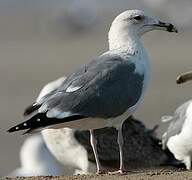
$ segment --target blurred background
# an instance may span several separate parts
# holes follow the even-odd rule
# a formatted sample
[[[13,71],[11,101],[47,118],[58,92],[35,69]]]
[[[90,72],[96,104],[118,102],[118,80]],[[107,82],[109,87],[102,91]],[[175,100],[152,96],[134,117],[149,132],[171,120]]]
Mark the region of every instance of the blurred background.
[[[20,147],[23,141],[27,136],[23,136],[19,133],[15,134],[7,134],[6,130],[17,123],[23,120],[22,114],[25,107],[33,102],[44,84],[61,76],[65,75],[74,70],[80,65],[89,61],[103,52],[108,49],[107,35],[112,19],[121,12],[128,9],[142,9],[162,20],[173,23],[179,30],[178,34],[172,34],[164,32],[154,32],[147,34],[143,37],[144,44],[151,60],[151,82],[143,103],[135,116],[142,120],[150,128],[157,124],[161,124],[157,134],[161,136],[167,125],[161,123],[159,118],[163,115],[168,115],[173,113],[176,107],[191,98],[192,92],[192,84],[188,83],[183,85],[178,86],[175,82],[177,75],[192,69],[192,0],[186,0],[113,0],[13,0],[0,0],[0,93],[0,140],[1,144],[0,149],[0,176],[5,175],[14,169],[19,165],[19,153]]]

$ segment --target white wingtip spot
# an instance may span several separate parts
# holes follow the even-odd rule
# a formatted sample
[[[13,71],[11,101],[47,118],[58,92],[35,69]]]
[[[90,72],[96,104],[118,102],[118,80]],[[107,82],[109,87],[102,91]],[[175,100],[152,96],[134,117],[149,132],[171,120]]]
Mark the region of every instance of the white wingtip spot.
[[[40,122],[40,119],[38,117],[37,122]]]
[[[20,128],[18,127],[14,128],[17,130]]]
[[[82,87],[77,87],[69,86],[66,90],[66,92],[74,92],[80,89]]]
[[[27,123],[24,123],[23,126],[27,126]]]

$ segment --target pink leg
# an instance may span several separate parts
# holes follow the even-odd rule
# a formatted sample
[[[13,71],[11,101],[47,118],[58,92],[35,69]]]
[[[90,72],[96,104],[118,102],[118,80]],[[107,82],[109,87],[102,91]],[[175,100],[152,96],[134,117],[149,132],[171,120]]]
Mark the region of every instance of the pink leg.
[[[94,135],[93,130],[90,130],[90,141],[94,154],[95,157],[97,170],[97,174],[102,174],[106,172],[102,169],[99,159],[97,149],[97,141],[94,137]]]

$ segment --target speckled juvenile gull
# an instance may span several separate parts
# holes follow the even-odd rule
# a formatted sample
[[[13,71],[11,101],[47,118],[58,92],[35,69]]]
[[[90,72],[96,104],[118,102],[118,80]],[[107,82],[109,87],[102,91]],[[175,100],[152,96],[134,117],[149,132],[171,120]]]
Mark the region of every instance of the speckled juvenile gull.
[[[20,151],[20,155],[21,167],[15,170],[7,176],[9,177],[28,176],[40,176],[51,175],[55,176],[62,175],[63,171],[63,168],[60,163],[58,163],[52,155],[47,148],[41,135],[37,134],[30,137],[26,139],[22,146]]]
[[[34,112],[32,116],[26,121],[15,126],[8,131],[10,132],[28,129],[27,133],[31,132],[38,129],[47,128],[61,128],[66,127],[78,129],[90,130],[90,140],[95,156],[97,167],[97,173],[103,173],[99,160],[96,145],[96,141],[94,137],[94,130],[106,127],[115,127],[118,131],[118,136],[117,140],[119,145],[120,159],[120,165],[119,172],[122,173],[125,171],[123,157],[123,148],[122,125],[124,121],[136,111],[143,98],[149,79],[149,65],[148,58],[140,38],[146,32],[154,30],[162,30],[172,32],[178,32],[172,24],[164,23],[148,16],[142,10],[127,10],[116,17],[112,24],[108,35],[109,41],[109,50],[68,76],[60,86],[54,91],[41,98],[40,102],[35,102],[31,107],[27,109],[27,114]]]
[[[162,140],[163,148],[165,149],[167,148],[172,152],[176,159],[184,163],[187,169],[189,170],[191,169],[192,147],[192,120],[192,100],[191,100],[178,107],[177,109],[172,117],[168,115],[168,120],[166,121],[171,121],[167,130],[163,135]]]

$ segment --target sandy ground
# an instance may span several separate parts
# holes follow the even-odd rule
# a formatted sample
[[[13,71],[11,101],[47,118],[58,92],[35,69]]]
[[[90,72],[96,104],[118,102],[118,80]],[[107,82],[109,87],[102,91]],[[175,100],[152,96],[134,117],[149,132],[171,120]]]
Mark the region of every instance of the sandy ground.
[[[15,178],[18,180],[149,180],[153,179],[158,180],[171,180],[169,179],[176,180],[187,180],[192,179],[192,172],[188,171],[172,169],[168,168],[158,168],[156,169],[150,170],[146,170],[132,171],[125,175],[82,175],[70,176],[66,176],[54,177],[50,176],[42,177],[44,176],[38,177],[29,177],[25,178],[21,177],[22,178]],[[1,180],[13,180],[10,178],[4,178]]]

